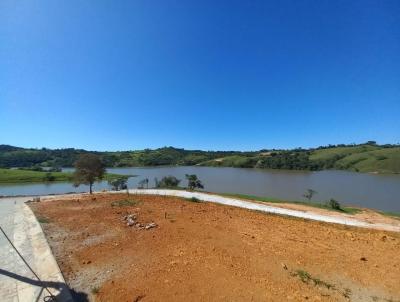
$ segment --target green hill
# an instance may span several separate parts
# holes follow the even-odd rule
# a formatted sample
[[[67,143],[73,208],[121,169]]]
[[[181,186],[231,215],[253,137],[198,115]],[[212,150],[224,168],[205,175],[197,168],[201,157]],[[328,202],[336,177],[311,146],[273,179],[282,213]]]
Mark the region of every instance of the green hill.
[[[78,149],[27,149],[5,145],[0,145],[0,167],[6,168],[15,167],[71,167],[79,155],[83,153],[93,153],[101,156],[107,167],[128,167],[133,166],[192,165],[222,167],[263,168],[299,170],[316,170],[335,169],[361,172],[394,173],[400,173],[400,145],[378,145],[373,142],[369,142],[365,144],[353,145],[333,145],[310,149],[276,150],[265,150],[248,152],[230,151],[214,151],[188,150],[170,147],[151,149],[128,151],[104,152],[90,151]]]

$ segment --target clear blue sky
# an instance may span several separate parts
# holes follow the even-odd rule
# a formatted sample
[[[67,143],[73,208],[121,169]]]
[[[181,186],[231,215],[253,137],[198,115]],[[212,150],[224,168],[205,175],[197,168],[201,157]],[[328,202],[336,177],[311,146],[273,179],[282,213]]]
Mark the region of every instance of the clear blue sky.
[[[381,143],[400,143],[400,1],[347,1],[167,1],[77,1],[32,1],[1,0],[0,5],[0,143],[29,147],[76,147],[94,150],[124,150],[173,146],[191,149],[252,150],[264,148],[308,147],[328,144],[360,142],[375,140]]]

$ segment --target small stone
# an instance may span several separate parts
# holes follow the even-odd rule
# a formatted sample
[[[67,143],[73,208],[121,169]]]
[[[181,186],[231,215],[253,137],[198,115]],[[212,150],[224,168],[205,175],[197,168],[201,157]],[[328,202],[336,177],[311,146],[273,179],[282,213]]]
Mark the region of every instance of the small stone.
[[[281,263],[282,268],[285,270],[289,269],[288,268],[285,263]]]
[[[150,223],[145,226],[145,228],[146,230],[157,227],[157,224],[153,222]]]
[[[127,220],[127,226],[132,226],[136,223],[134,219],[132,217],[128,217]]]
[[[360,260],[363,261],[367,261],[367,258],[365,257],[361,257]]]

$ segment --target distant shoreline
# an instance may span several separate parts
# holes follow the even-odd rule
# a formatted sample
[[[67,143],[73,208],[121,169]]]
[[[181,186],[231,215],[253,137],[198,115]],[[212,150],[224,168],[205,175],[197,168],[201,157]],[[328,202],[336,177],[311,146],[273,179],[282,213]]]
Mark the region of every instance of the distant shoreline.
[[[80,154],[92,153],[100,156],[106,166],[118,168],[131,167],[189,166],[231,167],[240,168],[258,168],[309,171],[338,170],[377,174],[400,174],[400,146],[395,144],[379,145],[372,141],[363,144],[339,145],[322,146],[317,148],[284,150],[273,149],[247,152],[241,151],[214,151],[188,150],[171,147],[167,147],[156,149],[147,149],[143,150],[102,152],[68,148],[70,149],[33,149],[23,148],[6,145],[0,145],[0,167],[4,168],[19,167],[72,167]]]

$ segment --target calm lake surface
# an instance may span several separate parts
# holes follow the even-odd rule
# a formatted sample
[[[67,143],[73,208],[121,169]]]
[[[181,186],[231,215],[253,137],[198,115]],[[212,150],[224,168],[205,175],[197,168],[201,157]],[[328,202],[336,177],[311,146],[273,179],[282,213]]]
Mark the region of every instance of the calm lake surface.
[[[128,184],[129,188],[136,188],[139,181],[147,177],[150,181],[149,186],[153,186],[155,176],[159,179],[168,175],[172,175],[182,180],[181,185],[186,186],[185,174],[197,174],[204,184],[207,191],[222,193],[237,193],[261,196],[281,198],[287,200],[305,200],[302,196],[306,189],[311,188],[319,192],[313,199],[319,202],[333,198],[344,204],[355,205],[389,211],[400,212],[400,175],[377,175],[357,173],[342,171],[321,171],[317,172],[255,169],[232,168],[196,167],[147,167],[145,168],[109,168],[108,171],[113,173],[138,175],[129,179]],[[52,183],[48,184],[0,184],[0,195],[39,195],[88,191],[88,186],[73,187],[72,183]],[[110,189],[106,182],[101,182],[94,185],[94,190]],[[72,168],[66,168],[65,171],[72,171]]]

